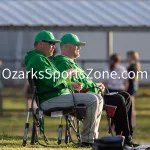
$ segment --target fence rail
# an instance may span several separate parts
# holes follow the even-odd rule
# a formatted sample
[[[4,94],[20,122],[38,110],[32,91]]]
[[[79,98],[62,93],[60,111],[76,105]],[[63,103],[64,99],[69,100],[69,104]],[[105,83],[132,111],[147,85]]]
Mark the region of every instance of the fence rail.
[[[17,108],[18,109],[11,107],[13,108],[8,109],[10,108],[3,108],[3,102],[8,100],[5,99],[7,98],[11,100],[14,100],[15,103],[15,99],[20,100],[18,99],[23,100],[24,99],[24,95],[23,94],[19,94],[19,95],[16,93],[5,94],[7,93],[3,94],[1,91],[0,98],[0,115],[2,115],[7,112],[14,113],[12,112],[17,112],[15,113],[20,112],[24,112],[27,110],[24,108],[25,109],[21,108],[23,109]],[[136,97],[143,97],[141,98],[145,97],[149,97],[150,99],[150,94],[147,92],[142,92],[144,93],[140,93],[136,94]],[[17,87],[16,90],[18,89]]]
[[[92,63],[96,63],[94,62],[98,63],[102,62],[105,63],[109,61],[106,59],[78,59],[79,62],[83,62],[90,63],[88,62]],[[1,58],[0,60],[2,60],[4,62],[21,62],[24,60],[20,59],[15,59],[5,58]],[[150,60],[140,60],[140,63],[150,63]],[[123,62],[123,63],[128,61],[125,60],[120,61]],[[51,59],[51,58],[50,57],[50,59]]]

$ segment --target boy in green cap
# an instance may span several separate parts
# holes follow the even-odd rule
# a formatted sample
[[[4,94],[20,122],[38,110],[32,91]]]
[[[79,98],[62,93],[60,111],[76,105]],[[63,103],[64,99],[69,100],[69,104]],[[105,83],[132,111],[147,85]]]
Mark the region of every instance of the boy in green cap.
[[[58,71],[58,70],[49,59],[48,56],[52,56],[55,46],[56,43],[59,43],[59,40],[56,40],[51,32],[43,30],[36,35],[34,42],[34,46],[35,48],[34,50],[30,50],[25,57],[25,60],[26,70],[29,71],[32,69],[34,70],[34,76],[36,72],[36,85],[38,92],[45,91],[56,88],[59,90],[57,92],[53,92],[39,96],[39,101],[41,109],[46,110],[48,110],[52,108],[61,107],[68,108],[66,107],[74,106],[72,94],[70,94],[66,80],[69,77],[74,74],[75,76],[75,71],[74,69],[70,69],[66,70],[67,71],[63,73],[63,76],[60,75],[60,71]],[[87,107],[87,114],[86,118],[83,122],[83,131],[81,135],[81,138],[82,144],[87,145],[91,145],[92,142],[93,144],[94,138],[98,138],[98,129],[102,111],[103,103],[102,96],[94,94],[76,93],[74,93],[75,103],[77,105],[82,103],[83,104]],[[79,91],[82,89],[82,85],[78,82],[71,82],[70,81],[69,86],[73,87],[73,89]]]
[[[71,79],[72,82],[80,82],[82,86],[82,90],[81,91],[98,94],[99,92],[99,88],[103,91],[105,88],[103,84],[102,83],[98,84],[95,83],[91,80],[88,77],[84,70],[77,64],[76,60],[80,55],[80,48],[85,45],[85,42],[80,42],[78,38],[75,34],[67,33],[62,36],[60,40],[61,54],[63,55],[58,55],[54,57],[52,61],[59,71],[60,69],[61,73],[62,71],[73,68],[77,70],[77,72],[76,76],[72,76]],[[128,93],[124,92],[120,92],[119,94],[107,95],[104,96],[105,102],[106,104],[111,105],[117,106],[116,115],[115,113],[114,121],[116,134],[119,135],[123,132],[124,137],[125,135],[126,141],[125,139],[125,144],[132,147],[134,144],[132,141],[132,137],[131,137],[133,132],[131,122],[131,111],[132,105],[131,101],[130,96]]]

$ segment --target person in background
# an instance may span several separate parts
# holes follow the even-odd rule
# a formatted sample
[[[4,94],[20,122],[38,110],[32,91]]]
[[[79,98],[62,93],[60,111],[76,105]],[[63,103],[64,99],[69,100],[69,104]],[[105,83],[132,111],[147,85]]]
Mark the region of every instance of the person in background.
[[[109,76],[109,77],[106,82],[107,82],[107,86],[109,90],[109,92],[116,92],[127,91],[128,87],[128,81],[127,72],[126,68],[122,65],[121,65],[120,61],[121,63],[121,58],[119,54],[114,53],[114,54],[111,55],[109,61],[109,65],[107,69],[105,70],[109,72],[110,75],[113,72],[115,72],[116,75],[112,77],[113,76]]]
[[[32,97],[33,91],[31,88],[27,79],[24,80],[24,85],[23,89],[25,101],[26,109],[29,110],[27,109],[31,108]],[[22,63],[22,67],[21,65],[23,71],[26,72],[26,67],[24,63]],[[37,107],[35,103],[33,105],[34,109],[38,108]]]
[[[139,61],[139,57],[138,52],[134,51],[128,51],[127,54],[127,60],[129,64],[128,68],[127,69],[129,74],[130,71],[130,78],[128,78],[129,85],[127,91],[131,96],[132,102],[132,126],[135,127],[136,123],[136,117],[135,104],[134,100],[135,102],[135,95],[138,88],[138,83],[137,72],[141,70],[141,67]]]

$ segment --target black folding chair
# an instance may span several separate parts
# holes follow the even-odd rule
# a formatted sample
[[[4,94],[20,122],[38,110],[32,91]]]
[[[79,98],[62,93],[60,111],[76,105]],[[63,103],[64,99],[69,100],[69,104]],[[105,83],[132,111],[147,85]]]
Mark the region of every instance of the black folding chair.
[[[29,129],[29,120],[30,114],[32,114],[33,122],[32,126],[31,143],[32,145],[36,143],[36,142],[43,146],[48,146],[48,139],[44,131],[44,115],[52,117],[60,117],[60,124],[58,127],[58,145],[61,144],[62,140],[62,127],[63,129],[62,120],[62,116],[66,117],[65,118],[66,123],[65,136],[65,143],[73,142],[74,144],[78,144],[80,147],[81,142],[80,125],[80,121],[86,118],[86,108],[83,103],[76,106],[74,98],[74,96],[73,95],[74,107],[64,108],[59,107],[50,109],[46,111],[43,111],[40,107],[38,99],[38,96],[42,94],[48,94],[46,93],[56,92],[58,89],[55,88],[51,90],[41,92],[37,92],[36,81],[37,79],[34,78],[33,80],[31,77],[31,73],[28,74],[28,79],[29,83],[33,90],[32,103],[27,113],[27,117],[25,125],[23,140],[22,146],[26,146],[27,142],[28,133]],[[77,139],[77,143],[74,142],[71,135],[71,130],[72,128],[75,132]],[[43,137],[45,144],[41,144],[39,141],[38,136],[39,130]],[[36,110],[37,111],[34,111],[33,106],[34,101],[35,101],[38,107]],[[76,119],[72,119],[72,115],[75,116]]]
[[[112,124],[112,120],[114,117],[117,107],[117,106],[105,104],[105,98],[104,101],[104,109],[106,112],[107,117],[108,121],[108,133],[112,135],[113,136],[114,136],[113,133]],[[109,93],[109,91],[106,87],[105,90],[105,91],[102,95],[104,99],[104,95],[110,96],[114,94],[117,94],[117,92]]]

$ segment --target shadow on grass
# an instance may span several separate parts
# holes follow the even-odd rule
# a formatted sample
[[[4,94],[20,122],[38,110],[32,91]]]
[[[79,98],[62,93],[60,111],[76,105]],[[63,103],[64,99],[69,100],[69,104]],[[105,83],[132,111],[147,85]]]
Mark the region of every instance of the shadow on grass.
[[[11,136],[7,134],[3,133],[5,134],[0,135],[0,147],[13,147],[11,148],[18,147],[23,147],[22,145],[22,141],[23,137],[21,136]],[[70,147],[74,148],[73,147],[75,148],[76,146],[74,144],[70,143],[66,145],[64,141],[65,140],[62,140],[62,144],[60,145],[57,144],[57,139],[55,138],[49,138],[48,141],[49,141],[47,145],[46,146],[42,137],[40,137],[39,140],[40,143],[45,145],[46,147],[53,148],[70,148],[68,147],[72,148]],[[40,148],[45,146],[42,146],[37,142],[33,145],[30,144],[30,137],[28,137],[27,142],[27,146],[25,147],[30,148]]]

